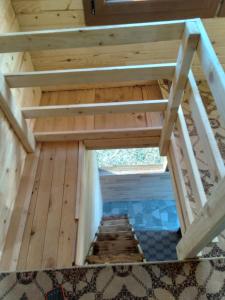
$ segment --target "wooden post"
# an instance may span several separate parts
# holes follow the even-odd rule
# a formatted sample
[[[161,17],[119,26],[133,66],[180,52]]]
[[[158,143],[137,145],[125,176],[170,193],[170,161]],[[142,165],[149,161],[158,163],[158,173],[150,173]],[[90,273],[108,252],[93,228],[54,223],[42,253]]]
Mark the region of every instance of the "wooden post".
[[[192,22],[188,21],[186,25],[182,42],[179,50],[176,68],[174,77],[170,91],[169,100],[165,118],[161,137],[160,144],[160,151],[161,155],[166,155],[168,151],[171,136],[177,116],[177,112],[182,100],[184,90],[186,86],[191,65],[194,53],[197,47],[200,36],[200,33],[196,22]]]
[[[225,193],[225,176],[214,188],[212,194],[204,206],[200,211],[199,214],[187,230],[180,241],[177,246],[177,250],[178,258],[182,260],[183,259],[192,258],[197,256],[197,254],[225,229],[225,207],[224,203]]]
[[[193,120],[202,144],[205,154],[206,152],[207,161],[210,171],[213,176],[215,181],[222,179],[225,175],[225,169],[222,157],[219,149],[212,129],[200,94],[193,74],[191,71],[189,74],[189,84],[191,89],[190,100],[190,106]]]
[[[225,103],[224,99],[225,93],[225,74],[223,68],[220,63],[211,43],[203,24],[199,18],[198,22],[198,26],[201,33],[201,37],[200,41],[198,45],[197,51],[200,62],[202,66],[203,72],[207,80],[208,84],[216,103],[221,119],[222,125],[225,126]]]
[[[15,100],[12,95],[10,88],[8,86],[3,74],[0,73],[0,109],[2,110],[16,135],[27,152],[30,153],[34,152],[35,146],[35,141],[34,136],[32,132],[27,125],[27,124],[22,114],[20,109],[15,102]]]

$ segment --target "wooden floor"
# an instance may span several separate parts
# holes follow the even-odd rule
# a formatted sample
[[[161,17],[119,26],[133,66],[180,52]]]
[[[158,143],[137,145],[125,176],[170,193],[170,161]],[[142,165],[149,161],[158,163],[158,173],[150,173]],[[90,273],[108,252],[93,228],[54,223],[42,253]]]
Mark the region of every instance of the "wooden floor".
[[[21,220],[16,224],[18,214],[22,215],[26,214],[23,203],[17,207],[18,211],[15,211],[13,217],[14,222],[11,222],[1,263],[1,270],[8,270],[12,269],[23,270],[32,270],[46,268],[51,268],[72,267],[75,258],[76,246],[76,241],[78,222],[75,218],[76,196],[77,169],[78,161],[78,142],[69,142],[65,143],[45,143],[41,146],[41,150],[37,166],[34,183],[30,200],[30,203],[23,234],[17,229],[22,225]],[[27,176],[33,176],[28,173]],[[21,239],[22,243],[20,248]]]

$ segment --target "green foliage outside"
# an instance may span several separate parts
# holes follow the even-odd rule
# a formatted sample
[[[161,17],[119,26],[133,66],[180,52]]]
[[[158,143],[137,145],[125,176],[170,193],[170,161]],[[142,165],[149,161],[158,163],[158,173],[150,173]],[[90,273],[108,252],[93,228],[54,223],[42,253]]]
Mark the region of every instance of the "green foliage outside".
[[[123,166],[145,165],[158,164],[162,164],[165,158],[161,157],[160,158],[159,149],[157,148],[134,148],[132,149],[128,149],[98,150],[96,151],[97,155],[98,164],[100,168],[104,167]]]

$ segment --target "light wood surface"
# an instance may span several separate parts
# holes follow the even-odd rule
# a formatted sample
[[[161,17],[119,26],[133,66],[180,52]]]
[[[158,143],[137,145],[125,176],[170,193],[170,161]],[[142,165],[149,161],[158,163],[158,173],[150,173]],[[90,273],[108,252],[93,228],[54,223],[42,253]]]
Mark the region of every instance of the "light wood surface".
[[[59,141],[88,140],[117,139],[148,137],[159,137],[161,133],[162,128],[160,127],[156,128],[152,127],[153,128],[139,128],[117,129],[97,130],[97,129],[90,131],[87,130],[83,131],[62,131],[56,132],[58,131],[52,132],[35,132],[35,139],[39,142],[54,142]]]
[[[56,131],[64,130],[67,131],[71,131],[101,129],[126,128],[155,127],[160,127],[162,124],[162,113],[159,112],[145,113],[138,112],[140,113],[128,113],[106,114],[91,116],[85,116],[63,117],[37,119],[35,126],[35,132]],[[131,101],[138,101],[156,99],[162,99],[162,97],[158,84],[153,84],[155,85],[147,86],[110,88],[104,89],[95,89],[54,92],[43,93],[40,109],[42,106],[55,105],[76,105],[106,103],[110,105],[115,103],[119,103]]]
[[[198,47],[197,51],[198,55],[206,80],[208,81],[209,87],[215,100],[218,109],[221,117],[221,122],[223,122],[223,126],[225,126],[225,105],[223,100],[222,100],[225,94],[225,73],[222,66],[221,66],[218,58],[216,52],[215,52],[206,32],[201,20],[199,20],[198,25],[201,31],[201,38]]]
[[[183,37],[182,43],[179,49],[175,74],[172,83],[170,90],[167,110],[163,126],[163,129],[160,144],[160,151],[161,155],[166,155],[168,151],[170,139],[174,126],[177,116],[177,112],[182,100],[185,87],[186,87],[188,76],[193,58],[200,36],[200,32],[196,23],[190,23],[188,22],[185,27],[185,31]]]
[[[151,80],[166,79],[171,79],[174,74],[176,64],[172,63],[166,64],[139,65],[129,66],[107,67],[101,68],[79,69],[49,71],[27,72],[13,73],[4,74],[6,80],[10,88],[33,87],[52,86],[56,85],[71,84],[76,84],[78,89],[80,85],[96,84],[96,83],[100,84],[110,82],[119,82]]]
[[[4,245],[13,209],[17,195],[26,156],[26,151],[9,123],[4,112],[0,109],[0,169],[0,252],[2,252]],[[9,54],[0,54],[0,73],[8,72],[31,71],[33,68],[30,56],[28,53],[13,53]],[[12,7],[9,0],[0,0],[0,32],[2,33],[19,30],[19,26]],[[22,106],[29,102],[30,106],[39,104],[41,93],[40,89],[32,89],[13,90],[12,95],[12,99],[6,104],[12,107],[16,104]],[[1,95],[4,92],[1,84]],[[14,115],[17,112],[13,111]]]
[[[189,134],[184,115],[182,109],[180,108],[178,112],[177,126],[180,138],[179,141],[185,157],[185,162],[187,167],[189,178],[191,185],[193,196],[194,197],[199,210],[202,208],[207,201],[207,198],[204,189],[200,174],[197,163],[192,146],[191,140]]]
[[[139,43],[175,40],[179,40],[182,36],[184,30],[185,20],[183,21],[174,21],[158,22],[139,24],[134,24],[93,27],[84,27],[72,29],[46,30],[40,31],[27,32],[11,33],[0,35],[0,53],[16,52],[23,51],[53,50],[71,48],[97,47]]]
[[[18,193],[15,203],[7,236],[2,256],[0,262],[0,270],[16,270],[18,259],[24,231],[29,208],[31,199],[32,192],[38,165],[41,145],[37,145],[35,153],[27,155],[22,176],[21,177]]]
[[[58,105],[56,106],[52,105],[48,106],[28,107],[23,108],[22,111],[23,116],[27,119],[48,117],[67,116],[69,117],[78,115],[82,116],[83,115],[111,114],[120,113],[127,113],[150,112],[165,111],[169,100],[154,100],[132,101],[134,100],[126,102],[106,103],[89,104],[67,105]]]
[[[210,173],[214,178],[215,181],[222,179],[225,175],[225,169],[222,157],[218,147],[217,143],[206,112],[203,102],[194,77],[192,71],[189,75],[189,83],[191,91],[190,100],[190,105],[193,119],[199,136],[205,152],[207,157],[207,161],[209,165]]]
[[[20,193],[16,199],[15,206],[7,237],[6,245],[4,249],[1,264],[1,270],[9,271],[22,270],[28,270],[48,268],[72,267],[75,259],[75,252],[78,220],[75,220],[76,193],[76,189],[78,166],[78,143],[74,142],[68,143],[57,143],[43,144],[41,150],[39,160],[38,157],[38,149],[36,154],[30,154],[27,158],[24,171],[20,185]],[[33,171],[31,176],[30,171]]]
[[[0,76],[0,107],[1,109],[4,113],[8,121],[15,133],[17,137],[20,141],[26,151],[26,152],[31,153],[29,152],[34,152],[35,148],[35,140],[32,132],[30,128],[28,127],[26,122],[21,112],[21,110],[13,98],[13,96],[10,89],[5,81],[4,77],[1,73]]]
[[[172,172],[174,176],[174,183],[177,191],[177,195],[176,202],[178,203],[178,207],[179,217],[183,222],[185,226],[183,229],[183,233],[184,235],[184,228],[186,230],[190,225],[193,221],[194,219],[188,195],[187,190],[184,179],[180,162],[180,157],[176,143],[176,138],[172,135],[169,149],[169,153],[168,157],[170,162],[170,172]]]
[[[177,246],[177,251],[179,259],[184,259],[197,256],[198,253],[208,244],[224,230],[225,226],[225,209],[224,205],[225,189],[225,178],[223,178],[214,188],[213,192],[204,206],[200,211],[198,216],[196,218],[180,241]]]
[[[101,184],[102,194],[104,201],[135,201],[144,200],[148,201],[155,200],[173,200],[174,198],[170,175],[169,173],[159,173],[157,174],[137,174],[115,175],[104,175],[100,176],[100,180]]]

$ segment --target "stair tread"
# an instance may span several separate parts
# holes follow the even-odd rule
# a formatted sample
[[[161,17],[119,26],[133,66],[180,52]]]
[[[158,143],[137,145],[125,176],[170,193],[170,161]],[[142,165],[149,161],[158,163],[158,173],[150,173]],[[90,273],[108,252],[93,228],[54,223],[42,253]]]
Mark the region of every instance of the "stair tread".
[[[99,241],[114,240],[125,240],[133,238],[133,232],[129,231],[120,231],[122,232],[110,233],[101,233],[98,235],[98,239]]]
[[[114,263],[121,263],[138,262],[142,262],[144,257],[143,254],[139,253],[134,253],[136,254],[130,253],[128,254],[110,255],[92,255],[87,257],[87,261],[90,263],[95,264]]]
[[[126,231],[132,230],[132,227],[129,225],[112,225],[108,226],[100,226],[99,231],[100,233],[105,232],[111,232]]]
[[[119,215],[117,216],[111,216],[103,217],[102,220],[103,221],[116,220],[120,220],[120,219],[124,220],[122,219],[128,220],[128,216],[126,215]]]

